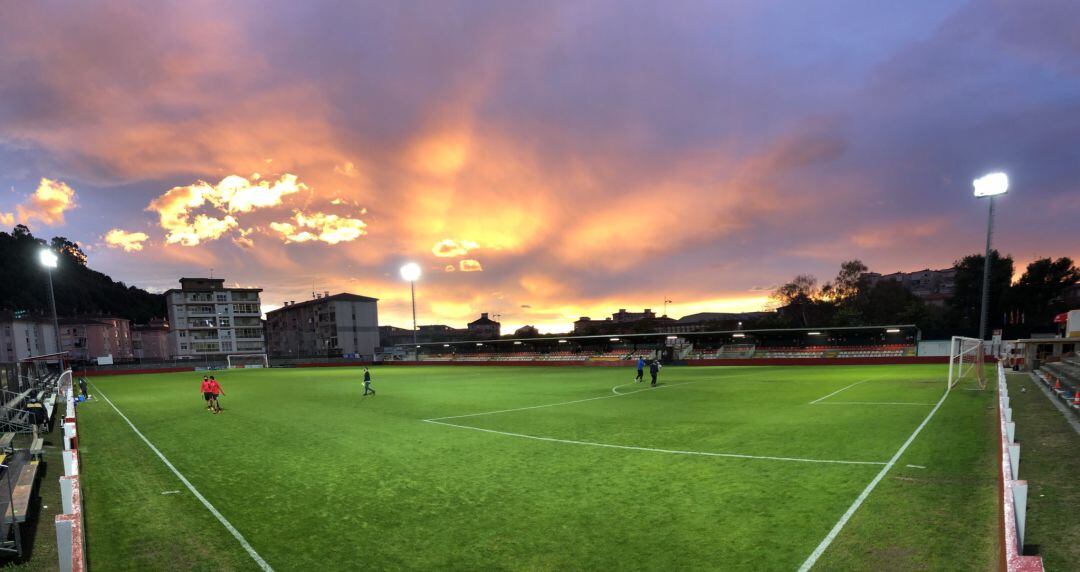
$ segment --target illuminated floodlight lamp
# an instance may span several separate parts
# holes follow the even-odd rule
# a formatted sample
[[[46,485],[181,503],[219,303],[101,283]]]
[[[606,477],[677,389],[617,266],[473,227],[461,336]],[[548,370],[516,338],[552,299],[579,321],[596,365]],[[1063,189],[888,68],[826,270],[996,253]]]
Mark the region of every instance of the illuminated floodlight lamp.
[[[45,249],[46,250],[41,250],[39,255],[41,264],[48,268],[56,268],[58,265],[58,258],[56,254],[51,250]]]
[[[560,339],[559,341],[558,339],[558,343],[568,343],[568,341],[564,339]]]
[[[516,341],[515,340],[514,345],[520,345],[523,343],[520,341]]]
[[[666,339],[677,339],[677,336],[667,336]]]
[[[615,337],[614,338],[610,338],[609,341],[615,342],[619,341],[619,338]]]
[[[1001,172],[986,175],[973,181],[974,191],[974,196],[979,197],[995,196],[1005,194],[1008,189],[1008,178],[1006,174]]]
[[[450,347],[450,344],[443,344],[443,347],[448,347],[446,348]]]
[[[737,338],[745,338],[745,334],[737,333],[732,335],[732,337]]]
[[[416,348],[418,349],[422,346],[417,345]]]
[[[808,332],[808,335],[823,335],[821,334],[823,333],[814,331],[815,332]]]
[[[476,346],[481,346],[484,344],[480,343],[476,343]]]
[[[886,333],[900,333],[901,331],[900,329],[896,328],[889,328],[891,329],[886,329]]]
[[[401,266],[400,273],[403,280],[410,282],[415,282],[421,275],[421,268],[417,263],[411,262]]]

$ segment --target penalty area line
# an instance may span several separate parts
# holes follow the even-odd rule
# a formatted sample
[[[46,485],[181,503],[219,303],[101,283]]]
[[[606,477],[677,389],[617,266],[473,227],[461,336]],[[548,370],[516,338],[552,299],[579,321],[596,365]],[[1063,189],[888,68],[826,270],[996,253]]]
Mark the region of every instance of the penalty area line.
[[[806,572],[810,570],[824,552],[828,548],[861,505],[889,471],[936,413],[949,395],[948,387],[945,392],[934,407],[893,456],[869,484],[865,488],[810,555],[799,568],[797,572]]]
[[[869,378],[854,383],[844,387],[829,394],[810,402],[809,404],[816,404],[830,397],[846,390],[852,387],[865,383],[869,381],[874,378]]]
[[[522,434],[448,423],[433,419],[425,419],[424,422],[452,427],[533,440],[548,442],[617,449],[683,455],[746,459],[831,464],[866,465],[884,465],[884,462],[821,459],[754,455],[727,453],[676,450],[613,444],[573,440]]]
[[[269,572],[273,572],[273,568],[260,556],[237,529],[223,516],[161,452],[147,437],[140,432],[127,416],[123,414],[111,400],[97,387],[91,384],[96,394],[100,395],[146,444],[192,493],[233,536],[262,570]]]

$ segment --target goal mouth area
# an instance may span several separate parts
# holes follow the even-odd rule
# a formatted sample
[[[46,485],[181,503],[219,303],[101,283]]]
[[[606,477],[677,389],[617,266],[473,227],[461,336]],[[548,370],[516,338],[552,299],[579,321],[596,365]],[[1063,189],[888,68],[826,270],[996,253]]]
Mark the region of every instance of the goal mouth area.
[[[249,369],[268,368],[269,364],[267,354],[234,354],[226,356],[227,362],[228,369]]]
[[[978,389],[987,389],[986,375],[984,370],[985,358],[985,342],[979,339],[961,336],[952,336],[950,343],[949,359],[948,388],[953,389],[962,384],[977,384]]]

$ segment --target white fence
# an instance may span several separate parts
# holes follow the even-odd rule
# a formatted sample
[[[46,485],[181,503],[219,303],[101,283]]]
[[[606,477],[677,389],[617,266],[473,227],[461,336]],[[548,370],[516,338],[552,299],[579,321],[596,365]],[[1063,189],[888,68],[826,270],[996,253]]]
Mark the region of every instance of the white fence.
[[[1020,445],[1015,442],[1015,424],[1013,420],[1003,364],[997,363],[997,374],[999,394],[1000,460],[999,464],[1003,518],[1003,529],[1002,533],[1005,569],[1010,572],[1040,572],[1044,570],[1041,556],[1022,556],[1028,486],[1026,481],[1018,479],[1020,459]]]
[[[58,390],[66,405],[66,410],[62,425],[64,475],[59,478],[63,514],[56,515],[55,520],[60,572],[86,572],[85,530],[81,496],[75,398],[71,371],[67,370],[61,377]]]

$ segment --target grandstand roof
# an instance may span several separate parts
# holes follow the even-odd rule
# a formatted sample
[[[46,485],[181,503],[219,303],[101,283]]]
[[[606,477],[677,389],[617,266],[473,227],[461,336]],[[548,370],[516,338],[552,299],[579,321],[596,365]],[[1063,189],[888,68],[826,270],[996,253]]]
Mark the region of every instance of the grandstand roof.
[[[901,324],[899,325],[860,326],[792,328],[745,329],[696,332],[657,332],[647,333],[617,334],[620,339],[638,338],[673,337],[700,337],[712,335],[790,333],[807,332],[840,332],[873,331],[887,329],[896,329],[919,330],[915,324]],[[538,337],[473,340],[421,342],[414,345],[418,346],[467,345],[474,345],[478,343],[512,343],[517,341],[534,343],[538,342],[564,340],[589,340],[610,339],[613,334],[598,334],[594,335],[543,335]],[[1080,337],[1073,340],[1080,342]],[[403,345],[413,345],[411,342]]]

